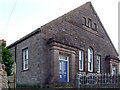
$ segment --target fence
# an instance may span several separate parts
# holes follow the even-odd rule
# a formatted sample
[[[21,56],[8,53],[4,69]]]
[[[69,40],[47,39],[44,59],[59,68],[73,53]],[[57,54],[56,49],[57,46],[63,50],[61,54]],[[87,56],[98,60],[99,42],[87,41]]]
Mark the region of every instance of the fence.
[[[120,75],[116,75],[106,74],[107,73],[103,74],[93,74],[89,73],[91,74],[80,74],[76,75],[76,87],[79,88],[120,88]]]

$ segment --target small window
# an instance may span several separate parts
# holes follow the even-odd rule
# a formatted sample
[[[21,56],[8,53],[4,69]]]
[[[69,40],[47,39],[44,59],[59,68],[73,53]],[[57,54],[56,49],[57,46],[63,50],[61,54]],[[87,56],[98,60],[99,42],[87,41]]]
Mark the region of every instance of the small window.
[[[80,50],[79,53],[79,70],[83,70],[84,64],[84,51]]]
[[[86,19],[87,18],[83,17],[82,22],[83,25],[86,25]]]
[[[95,22],[94,25],[93,29],[96,30],[97,30],[97,24]]]
[[[117,74],[116,73],[116,67],[114,65],[112,68],[113,75]]]
[[[93,72],[93,49],[92,48],[88,48],[88,70],[89,72]]]
[[[97,73],[100,73],[100,63],[101,59],[100,55],[97,55]]]
[[[88,27],[92,27],[92,21],[89,17],[88,20]]]
[[[23,50],[23,70],[27,70],[28,68],[28,49],[24,49],[26,50]]]

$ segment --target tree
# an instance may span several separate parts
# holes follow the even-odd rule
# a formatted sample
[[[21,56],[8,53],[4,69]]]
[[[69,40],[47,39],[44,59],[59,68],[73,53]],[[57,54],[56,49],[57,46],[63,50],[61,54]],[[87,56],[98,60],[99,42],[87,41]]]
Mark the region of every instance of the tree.
[[[2,43],[2,58],[1,63],[5,65],[5,71],[6,71],[8,76],[11,75],[12,71],[11,69],[14,62],[14,59],[13,61],[12,56],[13,56],[10,50],[6,48],[5,47],[5,43]]]

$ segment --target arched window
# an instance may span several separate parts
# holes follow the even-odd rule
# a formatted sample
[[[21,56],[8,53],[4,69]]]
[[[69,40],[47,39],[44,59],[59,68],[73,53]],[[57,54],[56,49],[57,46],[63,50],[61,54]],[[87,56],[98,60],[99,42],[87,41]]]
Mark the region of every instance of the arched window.
[[[92,48],[88,48],[88,70],[89,72],[93,72],[93,53],[94,55],[93,50]]]

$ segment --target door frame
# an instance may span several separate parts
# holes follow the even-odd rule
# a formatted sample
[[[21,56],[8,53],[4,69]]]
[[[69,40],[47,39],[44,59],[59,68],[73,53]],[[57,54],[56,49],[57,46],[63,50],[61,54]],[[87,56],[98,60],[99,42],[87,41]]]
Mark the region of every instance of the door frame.
[[[69,56],[68,55],[60,54],[59,53],[59,61],[62,60],[62,61],[66,61],[67,63],[67,82],[69,82]],[[67,60],[63,59],[60,58],[60,56],[66,56],[67,58]],[[59,68],[60,70],[60,67]]]

